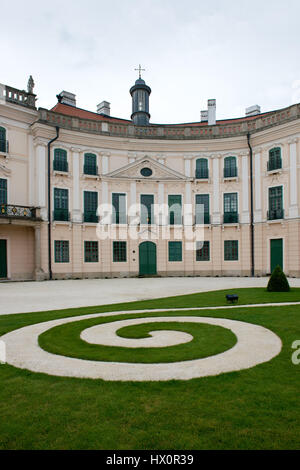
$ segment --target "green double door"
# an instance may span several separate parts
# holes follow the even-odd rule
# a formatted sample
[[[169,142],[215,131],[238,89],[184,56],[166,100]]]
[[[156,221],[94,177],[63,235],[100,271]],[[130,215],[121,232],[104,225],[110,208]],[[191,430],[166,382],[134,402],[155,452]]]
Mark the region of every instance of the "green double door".
[[[152,242],[146,241],[139,244],[139,275],[153,275],[157,274],[156,255],[156,244]]]
[[[0,279],[3,278],[7,278],[7,240],[0,239]]]
[[[283,270],[283,240],[281,239],[271,239],[270,242],[270,250],[271,270],[271,274],[278,264]]]

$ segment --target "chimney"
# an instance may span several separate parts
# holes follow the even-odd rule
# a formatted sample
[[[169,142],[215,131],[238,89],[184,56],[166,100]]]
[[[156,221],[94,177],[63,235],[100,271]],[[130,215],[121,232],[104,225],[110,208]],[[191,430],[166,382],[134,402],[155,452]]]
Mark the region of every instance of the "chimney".
[[[261,109],[259,105],[253,105],[253,106],[246,108],[246,109],[245,113],[247,117],[249,116],[253,116],[257,115],[261,113]]]
[[[201,113],[201,122],[207,122],[208,120],[208,111],[206,110],[202,110]]]
[[[62,91],[57,97],[60,103],[65,104],[76,107],[76,95],[72,93],[66,91]]]
[[[208,102],[208,125],[215,125],[216,123],[216,100],[214,99],[209,99]]]
[[[105,115],[110,116],[110,103],[106,101],[102,101],[101,103],[97,105],[97,113]]]

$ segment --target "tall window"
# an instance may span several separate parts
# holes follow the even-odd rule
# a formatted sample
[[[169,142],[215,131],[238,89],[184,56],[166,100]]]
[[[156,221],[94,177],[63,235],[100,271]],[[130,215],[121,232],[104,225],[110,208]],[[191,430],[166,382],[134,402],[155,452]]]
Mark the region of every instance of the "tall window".
[[[88,191],[84,191],[84,222],[98,222],[97,210],[98,206],[98,193],[96,192]]]
[[[113,210],[112,219],[112,223],[119,224],[126,224],[127,220],[126,209],[126,194],[122,193],[113,193],[112,196],[112,202]]]
[[[196,244],[196,261],[209,261],[210,259],[210,243],[209,241],[205,241],[201,242],[199,240]]]
[[[141,205],[141,223],[144,224],[153,224],[154,222],[154,196],[152,195],[144,195],[142,194],[140,199]]]
[[[237,223],[238,221],[238,197],[237,193],[227,193],[225,194],[224,195],[224,223]]]
[[[5,179],[1,179],[0,177],[0,205],[4,205],[7,204],[7,180]]]
[[[98,247],[98,241],[85,241],[84,244],[84,258],[85,262],[98,262],[99,258]]]
[[[278,186],[278,187],[269,188],[269,204],[268,219],[270,220],[281,219],[284,217],[283,202],[283,190],[282,186]]]
[[[195,223],[198,224],[209,224],[210,222],[209,207],[209,195],[207,194],[197,194],[196,197],[195,218]]]
[[[281,149],[282,148],[278,147],[270,150],[269,152],[268,171],[270,171],[282,168]]]
[[[169,195],[168,197],[169,217],[169,224],[172,225],[181,225],[182,223],[182,199],[181,195]]]
[[[69,219],[69,212],[68,195],[68,191],[69,190],[65,189],[54,188],[54,220],[59,221],[68,221]]]
[[[113,262],[126,262],[127,260],[127,252],[126,241],[114,241],[113,244]]]
[[[234,261],[238,260],[238,240],[226,240],[228,241],[224,241],[224,260],[227,261]]]
[[[168,258],[170,262],[177,261],[181,262],[182,260],[182,242],[180,241],[169,241],[168,246]]]
[[[8,150],[8,144],[6,140],[6,129],[2,127],[0,127],[0,151],[3,152],[7,152]]]
[[[84,174],[91,175],[96,175],[98,174],[97,161],[97,157],[95,154],[89,153],[85,153],[84,158]]]
[[[54,152],[54,157],[53,168],[55,171],[59,171],[68,172],[68,165],[67,158],[67,154],[66,150],[60,149],[55,149]]]
[[[232,177],[236,177],[237,175],[237,170],[236,157],[232,156],[228,157],[227,156],[224,160],[224,178]]]
[[[69,241],[56,240],[54,241],[55,247],[54,245],[55,251],[55,262],[58,263],[68,263],[69,261]]]
[[[208,160],[204,158],[201,158],[196,160],[196,170],[195,177],[198,179],[206,179],[209,177],[208,164]]]

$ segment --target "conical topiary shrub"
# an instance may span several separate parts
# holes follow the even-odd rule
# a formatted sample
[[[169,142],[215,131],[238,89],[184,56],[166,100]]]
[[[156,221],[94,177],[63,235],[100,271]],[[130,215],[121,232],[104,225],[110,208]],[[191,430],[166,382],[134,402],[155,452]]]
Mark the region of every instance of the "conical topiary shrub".
[[[267,290],[271,292],[286,292],[290,290],[290,287],[287,279],[286,276],[279,265],[277,265],[272,273],[268,283]]]

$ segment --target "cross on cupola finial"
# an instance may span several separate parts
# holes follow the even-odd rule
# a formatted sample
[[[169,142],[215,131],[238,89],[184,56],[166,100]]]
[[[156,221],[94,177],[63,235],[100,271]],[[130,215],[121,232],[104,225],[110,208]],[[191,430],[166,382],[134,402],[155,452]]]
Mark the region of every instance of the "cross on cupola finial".
[[[141,72],[146,70],[142,68],[140,63],[139,66],[139,67],[134,69],[134,70],[139,72],[139,78],[141,78]]]

